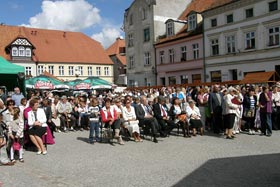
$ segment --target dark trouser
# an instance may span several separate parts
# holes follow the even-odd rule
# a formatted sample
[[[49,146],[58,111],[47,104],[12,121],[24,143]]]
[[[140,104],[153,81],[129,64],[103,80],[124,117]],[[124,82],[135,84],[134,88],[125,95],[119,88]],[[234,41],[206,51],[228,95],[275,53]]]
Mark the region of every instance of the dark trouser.
[[[52,135],[54,138],[54,132],[56,128],[56,124],[55,126],[54,122],[50,121],[52,122],[47,122],[47,126],[48,125]]]
[[[234,125],[236,114],[229,114],[225,115],[226,120],[225,118],[225,124],[227,129],[232,129]]]
[[[120,129],[121,121],[122,120],[118,119],[116,120],[115,120],[111,126],[111,128],[115,130],[116,129]],[[109,126],[109,122],[105,123],[105,128],[108,128]]]
[[[157,119],[158,123],[159,123],[161,132],[163,132],[167,134],[171,134],[169,133],[176,127],[176,123],[175,125],[174,121],[171,120]]]
[[[84,129],[87,129],[89,125],[89,119],[87,114],[80,114],[80,127]]]
[[[151,129],[151,132],[154,137],[159,129],[159,126],[157,120],[154,118],[146,118],[142,120],[139,120],[139,126],[144,127],[142,126],[147,125],[147,127]]]
[[[272,126],[273,130],[280,130],[280,107],[277,107],[277,110],[272,113]]]
[[[219,108],[215,110],[213,114],[212,122],[213,130],[214,133],[219,134],[220,132],[224,130],[223,125],[222,110],[223,109],[219,109]]]
[[[246,117],[244,118],[247,124],[247,127],[250,129],[254,129],[255,127],[255,117]]]
[[[61,115],[60,118],[61,125],[60,127],[63,131],[65,126],[66,128],[75,127],[76,122],[76,118],[75,117],[71,115],[71,116],[67,118],[63,115]],[[70,119],[70,122],[67,120]]]
[[[180,121],[177,123],[182,129],[184,137],[187,135],[189,135],[189,126],[187,122],[183,121]]]
[[[261,132],[264,134],[269,133],[267,134],[272,134],[272,128],[271,117],[271,113],[262,112],[260,113],[261,125]]]

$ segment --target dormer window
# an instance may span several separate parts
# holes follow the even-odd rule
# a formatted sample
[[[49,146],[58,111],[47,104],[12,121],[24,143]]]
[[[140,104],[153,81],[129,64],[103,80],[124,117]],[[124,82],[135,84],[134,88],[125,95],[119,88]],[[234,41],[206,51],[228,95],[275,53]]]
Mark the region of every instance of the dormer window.
[[[23,56],[21,57],[25,56],[25,48],[22,46],[20,46],[19,49],[19,56]]]
[[[25,52],[26,56],[27,57],[31,57],[31,48],[27,47],[29,48],[26,48]]]
[[[189,31],[196,29],[196,14],[191,14],[193,15],[189,15],[188,18],[188,30],[191,30]]]
[[[12,56],[18,56],[18,48],[17,47],[13,47],[12,50]]]
[[[167,38],[168,37],[175,35],[174,34],[174,22],[168,22],[166,25]]]

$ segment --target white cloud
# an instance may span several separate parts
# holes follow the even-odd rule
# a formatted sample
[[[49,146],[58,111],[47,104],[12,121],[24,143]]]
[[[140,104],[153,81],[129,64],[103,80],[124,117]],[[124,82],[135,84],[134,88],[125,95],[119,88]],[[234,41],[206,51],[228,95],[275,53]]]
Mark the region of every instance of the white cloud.
[[[121,36],[120,27],[109,26],[105,26],[100,33],[94,34],[93,33],[92,38],[98,41],[102,44],[104,48],[108,48],[111,44],[115,42],[116,38]]]
[[[46,0],[42,2],[42,12],[29,19],[29,25],[24,25],[27,26],[39,28],[54,29],[62,30],[77,31],[88,28],[96,24],[100,23],[101,19],[98,8],[94,7],[85,0],[68,0],[54,1]]]

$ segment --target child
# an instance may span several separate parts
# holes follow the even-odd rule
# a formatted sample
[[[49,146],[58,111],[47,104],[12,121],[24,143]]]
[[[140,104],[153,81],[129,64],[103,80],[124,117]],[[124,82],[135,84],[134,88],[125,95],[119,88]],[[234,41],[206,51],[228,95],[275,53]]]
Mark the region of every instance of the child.
[[[98,100],[96,98],[92,98],[90,105],[91,104],[88,110],[89,114],[90,126],[89,143],[93,144],[94,142],[93,135],[95,130],[95,139],[98,143],[99,139],[99,127],[100,109],[98,105]]]
[[[13,121],[9,124],[8,131],[8,135],[10,139],[11,145],[16,141],[18,141],[20,145],[19,154],[19,161],[23,163],[24,162],[23,155],[23,142],[24,144],[23,137],[23,131],[24,127],[23,118],[20,114],[20,110],[17,106],[16,108],[15,106],[13,116]],[[12,145],[10,149],[10,158],[13,163],[15,163],[14,154],[14,149]]]

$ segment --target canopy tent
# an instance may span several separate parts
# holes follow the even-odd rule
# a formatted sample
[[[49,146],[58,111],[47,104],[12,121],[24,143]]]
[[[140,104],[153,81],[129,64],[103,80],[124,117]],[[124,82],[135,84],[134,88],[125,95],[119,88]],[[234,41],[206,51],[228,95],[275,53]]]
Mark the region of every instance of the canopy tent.
[[[25,68],[21,66],[14,64],[11,63],[2,57],[0,55],[0,86],[6,86],[9,91],[13,90],[14,87],[18,87],[24,92],[23,90],[25,89],[24,86],[24,76]]]
[[[64,83],[64,82],[58,80],[44,75],[40,75],[40,76],[30,78],[25,81],[26,88],[33,89],[45,89],[49,90],[50,89],[54,89],[65,88],[65,89],[69,88],[69,86],[65,84]]]
[[[243,84],[247,84],[264,83],[273,83],[279,80],[279,76],[276,71],[271,71],[269,72],[259,72],[251,73],[247,73],[243,79],[240,83]]]
[[[92,90],[97,89],[112,89],[112,84],[109,82],[105,80],[98,77],[89,77],[83,80],[77,80],[71,81],[67,84],[69,85],[72,84],[74,90],[78,90],[87,89],[87,90],[92,89]]]

